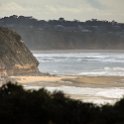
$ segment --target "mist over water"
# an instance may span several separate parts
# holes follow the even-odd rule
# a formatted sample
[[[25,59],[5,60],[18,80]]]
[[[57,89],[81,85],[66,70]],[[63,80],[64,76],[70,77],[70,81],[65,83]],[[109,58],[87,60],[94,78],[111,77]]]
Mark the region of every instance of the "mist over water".
[[[89,52],[83,51],[73,51],[75,52],[70,51],[64,52],[66,51],[60,51],[62,52],[57,51],[53,51],[51,52],[35,52],[34,55],[38,60],[40,64],[39,66],[39,70],[46,73],[61,75],[104,75],[108,76],[112,75],[116,76],[124,76],[124,54],[121,50],[120,52],[114,51],[109,52],[99,51],[87,51]]]

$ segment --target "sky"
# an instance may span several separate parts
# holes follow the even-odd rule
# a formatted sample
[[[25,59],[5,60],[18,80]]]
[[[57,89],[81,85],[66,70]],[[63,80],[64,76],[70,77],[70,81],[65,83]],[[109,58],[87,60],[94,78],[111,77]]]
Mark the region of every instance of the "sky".
[[[40,20],[46,19],[45,20],[57,19],[61,17],[65,18],[67,20],[74,20],[74,19],[82,21],[88,20],[92,19],[105,20],[111,21],[114,20],[118,22],[123,22],[124,24],[124,0],[0,0],[0,17],[8,16],[12,15],[16,15],[31,16]]]

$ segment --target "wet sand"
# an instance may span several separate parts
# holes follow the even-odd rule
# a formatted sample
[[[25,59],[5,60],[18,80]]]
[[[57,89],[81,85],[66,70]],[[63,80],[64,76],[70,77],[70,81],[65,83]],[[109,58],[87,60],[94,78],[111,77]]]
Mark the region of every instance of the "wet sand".
[[[12,76],[11,78],[13,79],[20,84],[25,85],[23,84],[30,85],[32,84],[36,85],[40,85],[39,84],[44,86],[48,86],[50,85],[55,86],[64,85],[86,87],[124,87],[124,76]]]
[[[55,90],[60,90],[62,91],[68,96],[75,99],[78,99],[84,102],[92,102],[96,104],[103,104],[108,103],[113,104],[118,100],[124,95],[124,77],[116,76],[12,76],[11,79],[14,80],[25,87],[27,89],[36,89],[43,88],[43,87],[52,92]]]

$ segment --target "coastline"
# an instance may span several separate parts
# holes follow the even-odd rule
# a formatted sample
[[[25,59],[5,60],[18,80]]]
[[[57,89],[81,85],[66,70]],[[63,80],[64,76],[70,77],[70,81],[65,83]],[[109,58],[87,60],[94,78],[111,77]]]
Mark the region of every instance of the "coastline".
[[[24,87],[25,89],[29,90],[33,90],[33,89],[37,90],[41,88],[44,88],[51,92],[56,91],[60,91],[64,92],[65,95],[71,98],[79,100],[85,102],[91,102],[99,105],[104,104],[113,104],[121,98],[123,97],[124,93],[124,76],[75,76],[53,76],[49,75],[51,76],[11,76],[12,81],[13,80]]]
[[[59,76],[55,75],[51,76],[53,75],[47,76],[42,75],[40,76],[11,76],[10,78],[14,80],[20,84],[24,85],[29,84],[27,85],[33,84],[37,85],[37,84],[42,86],[43,84],[43,87],[46,82],[46,87],[48,84],[48,86],[53,84],[54,85],[63,85],[63,84],[71,86],[80,86],[85,87],[83,86],[88,87],[86,86],[95,87],[124,87],[124,76],[76,76],[78,75],[70,76]]]

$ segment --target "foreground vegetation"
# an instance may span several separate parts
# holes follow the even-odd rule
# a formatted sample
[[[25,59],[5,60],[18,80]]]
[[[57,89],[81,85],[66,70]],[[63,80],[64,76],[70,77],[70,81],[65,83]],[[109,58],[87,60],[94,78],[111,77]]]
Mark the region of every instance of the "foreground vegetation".
[[[63,93],[59,91],[55,91],[54,93],[51,93],[44,89],[39,89],[38,91],[34,90],[26,90],[20,85],[9,82],[1,87],[0,90],[0,121],[4,123],[21,124],[124,124],[124,98],[119,101],[114,105],[104,105],[100,107],[91,103],[83,103],[83,102],[66,97]]]

